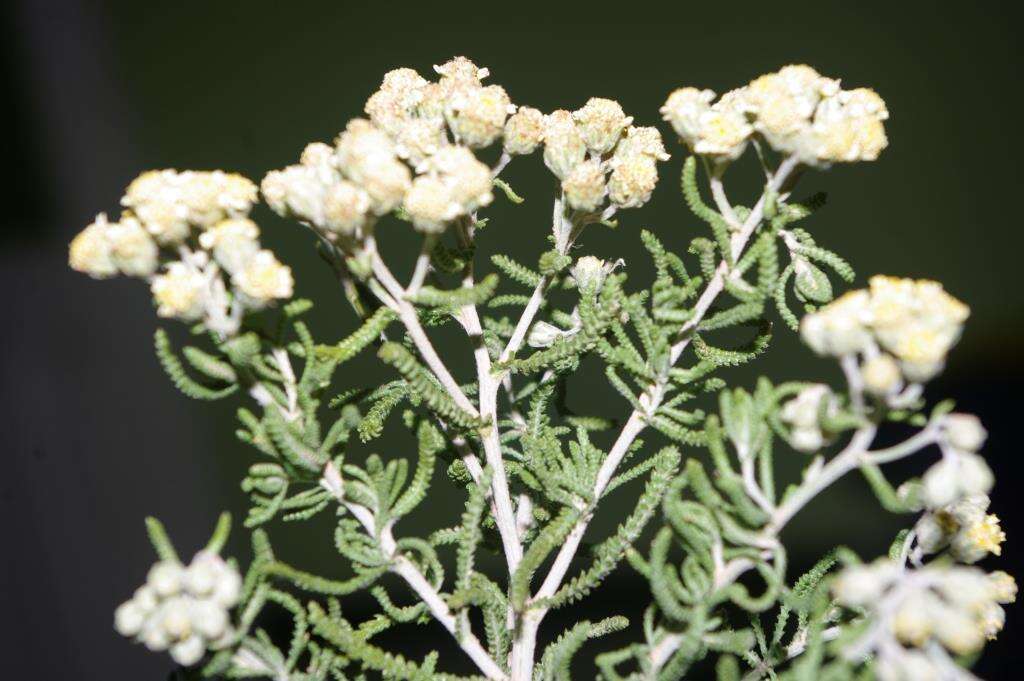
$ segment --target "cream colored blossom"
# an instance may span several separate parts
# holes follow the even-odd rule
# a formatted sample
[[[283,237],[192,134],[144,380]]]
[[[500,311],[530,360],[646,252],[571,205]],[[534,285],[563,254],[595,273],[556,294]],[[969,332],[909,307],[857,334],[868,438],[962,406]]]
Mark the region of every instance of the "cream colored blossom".
[[[656,162],[652,157],[645,155],[638,155],[621,160],[616,164],[610,176],[608,184],[608,191],[611,201],[621,208],[633,208],[641,206],[649,201],[658,180]]]
[[[364,110],[376,126],[395,137],[424,97],[423,88],[429,83],[413,69],[400,68],[388,72],[384,77],[380,89],[367,100]]]
[[[486,165],[478,160],[468,148],[457,146],[448,146],[426,160],[418,169],[441,179],[447,187],[449,196],[459,207],[462,214],[467,214],[487,205],[493,200],[491,171]]]
[[[510,154],[519,155],[532,153],[542,141],[545,121],[544,114],[535,108],[527,107],[520,107],[517,112],[507,119],[504,130],[504,150]]]
[[[989,582],[993,595],[996,601],[1003,604],[1007,604],[1015,602],[1018,592],[1018,588],[1014,578],[1006,572],[1001,570],[992,572],[988,576]]]
[[[337,138],[336,151],[339,168],[349,179],[359,185],[369,195],[373,212],[380,215],[388,212],[400,204],[411,183],[411,172],[397,157],[394,145],[388,136],[365,119],[354,119],[348,123],[345,131]]]
[[[278,299],[287,299],[293,295],[293,278],[290,268],[280,263],[270,250],[261,250],[251,257],[243,268],[233,277],[233,281],[248,305],[258,309]]]
[[[902,376],[898,364],[890,355],[880,354],[865,361],[861,370],[862,378],[866,391],[878,395],[888,395],[898,391],[902,384]]]
[[[206,280],[202,274],[182,262],[172,262],[167,267],[166,273],[155,276],[151,285],[151,290],[157,305],[157,315],[167,318],[176,318],[186,321],[196,321],[203,315],[206,302]]]
[[[822,101],[818,107],[811,128],[802,138],[800,145],[805,162],[848,162],[876,160],[888,143],[883,123],[889,116],[884,102],[874,91],[863,88],[850,91],[842,91]]]
[[[479,67],[466,57],[462,56],[456,56],[441,66],[435,65],[433,70],[441,76],[440,82],[443,87],[468,86],[480,86],[482,80],[489,76],[489,69]]]
[[[129,276],[144,277],[152,275],[159,265],[159,249],[151,236],[133,216],[126,215],[117,223],[110,224],[106,235],[111,247],[111,258],[121,272]]]
[[[251,257],[259,250],[259,229],[254,222],[246,218],[236,218],[221,221],[201,234],[199,238],[200,245],[210,252],[223,269],[230,274],[234,274],[243,268]]]
[[[557,110],[545,116],[544,125],[544,161],[548,168],[560,179],[565,179],[575,166],[584,160],[587,149],[585,141],[574,121],[571,113],[564,110]]]
[[[640,155],[647,156],[658,161],[664,161],[670,158],[665,148],[660,131],[654,127],[643,127],[629,126],[624,137],[619,142],[615,148],[611,163],[615,165],[630,157]]]
[[[323,199],[323,226],[331,232],[350,235],[365,224],[370,205],[370,197],[363,189],[348,181],[342,180],[328,186],[325,191]]]
[[[631,123],[633,118],[625,114],[620,104],[613,100],[601,98],[591,98],[583,107],[572,113],[574,119],[588,149],[595,154],[602,155],[612,150],[618,142],[623,132]]]
[[[486,87],[470,88],[458,93],[452,97],[447,112],[447,119],[449,126],[457,140],[473,148],[482,148],[490,145],[502,134],[507,116],[515,112],[515,108],[503,87],[496,85]]]
[[[597,210],[604,201],[606,195],[605,172],[600,162],[595,159],[578,164],[562,182],[562,190],[569,206],[577,210],[592,212]]]
[[[696,142],[700,134],[701,128],[700,120],[703,114],[710,110],[711,103],[715,98],[715,92],[707,89],[701,90],[691,87],[684,87],[676,90],[671,93],[660,111],[664,120],[668,121],[679,136],[687,145],[692,147]]]
[[[745,89],[745,109],[754,116],[754,126],[776,150],[790,153],[798,150],[803,143],[821,98],[835,95],[839,88],[838,81],[824,77],[808,65],[789,65],[774,73],[764,75],[751,82]]]
[[[939,282],[876,276],[870,279],[871,304],[870,313],[872,328],[880,344],[900,360],[903,371],[909,380],[922,381],[931,378],[942,368],[946,354],[959,338],[963,325],[969,314],[967,306],[946,293]]]
[[[692,146],[695,153],[713,156],[728,160],[734,160],[742,154],[746,147],[747,141],[753,132],[753,127],[749,124],[741,107],[743,95],[735,90],[726,94],[699,117],[699,132]]]
[[[800,331],[803,339],[817,354],[839,356],[862,351],[871,340],[869,327],[871,298],[867,291],[858,290],[849,292],[815,312],[805,316],[801,322]]]
[[[989,554],[1001,555],[1001,545],[1006,539],[1005,533],[1001,528],[999,518],[993,514],[989,514],[962,528],[951,541],[951,552],[958,559],[964,562],[971,563],[977,562]]]
[[[116,275],[118,270],[112,256],[112,248],[108,236],[108,228],[109,224],[105,214],[101,213],[96,218],[94,222],[89,225],[70,242],[68,260],[70,268],[98,279],[107,278]]]
[[[449,185],[437,177],[426,175],[415,178],[405,198],[403,206],[417,230],[426,233],[442,233],[448,222],[458,216],[462,211],[461,206],[453,200]]]
[[[145,172],[130,184],[121,204],[130,209],[161,245],[176,245],[189,236],[191,226],[206,227],[228,217],[246,216],[257,199],[257,190],[253,183],[240,175],[219,171],[185,171],[164,170]]]
[[[443,119],[423,118],[416,118],[405,120],[395,136],[395,148],[397,155],[415,166],[436,152],[448,142],[445,131]]]
[[[291,216],[319,227],[324,227],[324,206],[326,187],[323,177],[316,168],[302,164],[289,166],[281,170],[268,172],[261,184],[261,192],[269,207],[281,216]]]

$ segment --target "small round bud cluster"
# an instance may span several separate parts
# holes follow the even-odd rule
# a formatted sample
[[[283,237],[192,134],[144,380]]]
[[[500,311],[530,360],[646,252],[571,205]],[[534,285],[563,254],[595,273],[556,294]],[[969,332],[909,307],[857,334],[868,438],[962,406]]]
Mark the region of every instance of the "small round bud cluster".
[[[344,178],[338,169],[333,149],[328,145],[321,143],[311,143],[305,148],[299,164],[268,173],[261,183],[261,192],[271,209],[283,216],[293,217],[320,229],[325,236],[332,240],[340,236],[353,236],[366,224],[371,205],[370,195],[360,186]]]
[[[946,293],[940,283],[926,280],[914,280],[883,276],[871,277],[869,289],[849,292],[815,312],[804,317],[801,324],[801,334],[805,342],[820,355],[840,356],[863,352],[874,342],[890,353],[897,362],[903,377],[909,381],[918,382],[929,380],[943,368],[946,355],[959,338],[964,323],[969,314],[967,306]],[[880,394],[889,392],[899,385],[883,358],[864,376],[870,381],[869,389]]]
[[[829,163],[875,160],[887,144],[883,123],[889,116],[884,102],[874,91],[864,88],[842,91],[838,80],[825,77],[807,65],[788,65],[776,72],[758,77],[746,86],[726,93],[715,103],[715,92],[691,87],[680,88],[671,93],[661,110],[664,119],[669,121],[679,136],[694,152],[721,161],[735,160],[743,153],[750,137],[757,132],[776,151],[794,155],[803,163],[826,167]]]
[[[829,387],[823,384],[814,384],[804,388],[796,397],[784,404],[780,412],[780,419],[790,426],[789,443],[797,451],[810,453],[817,452],[831,440],[821,428],[821,414],[836,411],[836,400]]]
[[[413,188],[406,197],[404,208],[418,230],[427,233],[438,233],[444,230],[448,221],[462,215],[467,215],[488,204],[493,200],[491,171],[486,165],[478,160],[468,148],[459,146],[449,146],[442,149],[418,166],[417,171],[423,173],[414,180]]]
[[[874,625],[848,644],[862,653],[873,652],[877,655],[876,670],[880,679],[941,678],[937,671],[952,663],[944,649],[955,655],[964,655],[979,651],[987,639],[995,638],[1006,617],[1001,605],[1012,602],[1016,595],[1016,586],[1011,576],[1001,572],[989,574],[971,567],[932,564],[916,570],[904,570],[890,559],[882,559],[871,564],[846,566],[833,582],[833,593],[840,605],[865,609]]]
[[[370,121],[363,119],[352,119],[336,141],[336,164],[344,176],[364,190],[369,197],[371,210],[377,215],[388,213],[400,204],[411,183],[410,169],[398,159],[394,143],[384,132],[374,127]]]
[[[199,662],[208,648],[215,649],[229,642],[234,634],[230,623],[229,610],[239,603],[242,581],[237,570],[213,553],[199,552],[188,566],[169,560],[156,563],[149,572],[146,583],[135,592],[134,596],[115,610],[115,629],[122,635],[135,638],[154,652],[168,650],[175,662],[188,667]]]
[[[924,554],[936,553],[948,547],[952,558],[965,563],[975,563],[990,554],[1001,555],[1001,545],[1005,540],[1005,533],[1001,530],[999,518],[995,515],[987,513],[990,501],[987,495],[979,492],[970,496],[965,496],[952,503],[925,513],[915,526],[918,545]]]
[[[574,112],[559,110],[545,116],[543,132],[545,165],[561,180],[566,201],[572,209],[592,213],[599,212],[606,196],[617,209],[638,207],[649,201],[658,179],[656,162],[669,159],[657,129],[631,126],[632,117],[626,115],[617,101],[593,97],[581,108]]]

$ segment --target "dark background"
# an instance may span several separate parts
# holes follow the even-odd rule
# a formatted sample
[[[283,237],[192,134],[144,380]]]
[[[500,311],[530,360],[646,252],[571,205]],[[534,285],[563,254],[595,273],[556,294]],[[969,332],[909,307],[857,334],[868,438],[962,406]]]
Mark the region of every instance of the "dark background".
[[[1020,48],[1010,3],[929,4],[842,2],[615,4],[436,3],[432,4],[269,2],[11,0],[0,11],[0,86],[4,116],[4,213],[0,223],[0,288],[8,309],[0,339],[0,432],[4,461],[0,477],[3,679],[163,679],[170,660],[123,641],[111,630],[112,610],[140,583],[153,559],[141,525],[145,514],[161,516],[185,554],[201,545],[221,508],[244,514],[245,502],[236,482],[254,455],[231,437],[233,405],[191,403],[170,387],[150,350],[155,319],[146,290],[135,281],[92,282],[66,268],[66,244],[98,211],[115,211],[124,186],[143,168],[228,168],[255,178],[294,161],[308,140],[330,140],[360,108],[385,71],[406,64],[428,75],[431,65],[461,53],[488,67],[517,103],[549,109],[578,107],[590,96],[616,97],[640,124],[660,124],[657,110],[671,89],[688,83],[724,91],[789,62],[807,62],[850,86],[874,86],[889,104],[891,145],[879,162],[808,175],[799,191],[827,190],[831,203],[810,227],[821,242],[851,259],[863,279],[875,272],[936,278],[973,307],[973,315],[945,373],[928,387],[931,398],[955,396],[961,409],[980,413],[992,434],[985,451],[999,478],[993,501],[1009,537],[1002,559],[987,561],[1020,575],[1024,513],[1014,498],[1021,484],[1018,441],[1023,297],[1020,293]],[[880,512],[860,479],[852,476],[792,525],[795,571],[838,542],[876,556],[905,519]],[[638,227],[651,227],[672,246],[682,249],[699,227],[682,207],[676,184],[684,151],[674,144],[653,202],[645,210],[621,214],[619,233],[588,232],[585,252],[626,257],[641,282],[646,271],[638,258]],[[502,248],[532,260],[544,248],[552,187],[537,155],[513,162],[506,177],[528,200],[517,208],[498,198],[484,249]],[[325,342],[342,336],[354,322],[304,233],[259,208],[266,242],[294,267],[300,293],[321,301],[312,325]],[[331,551],[328,525],[315,523],[293,533],[271,526],[278,552],[300,566],[343,574]],[[835,367],[814,357],[782,331],[759,370],[778,378],[835,378]],[[1016,678],[1024,635],[1022,617],[1011,607],[1006,632],[988,648],[978,670],[986,678]],[[634,614],[648,597],[645,584],[624,567],[583,609]],[[406,533],[456,522],[458,495],[439,491],[422,518],[399,529]],[[571,397],[581,408],[622,409],[599,377],[577,381]],[[442,631],[432,626],[404,630],[415,650],[449,645]],[[380,238],[397,260],[407,262],[415,245],[401,226]],[[410,440],[397,427],[372,447],[388,456],[410,456]],[[370,362],[355,363],[338,377],[342,388],[384,375]],[[734,201],[755,188],[750,167],[735,169]],[[249,560],[242,532],[231,543],[228,553]],[[347,611],[358,621],[367,603],[355,598]],[[553,616],[544,625],[551,635],[565,622]],[[750,384],[753,373],[736,373],[735,381]],[[614,511],[595,525],[612,527]]]

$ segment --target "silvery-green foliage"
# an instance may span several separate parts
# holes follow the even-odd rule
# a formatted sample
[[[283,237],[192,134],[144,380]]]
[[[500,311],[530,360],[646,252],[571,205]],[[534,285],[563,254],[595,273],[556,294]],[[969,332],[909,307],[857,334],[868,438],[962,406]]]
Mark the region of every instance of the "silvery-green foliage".
[[[838,290],[856,279],[851,264],[816,240],[814,223],[825,197],[797,193],[798,178],[834,164],[874,160],[885,147],[886,104],[870,89],[845,90],[807,66],[788,66],[723,95],[686,86],[672,93],[660,111],[689,150],[680,179],[689,247],[680,254],[665,246],[666,228],[619,236],[643,242],[654,278],[637,282],[621,261],[587,252],[586,234],[615,224],[650,199],[668,154],[657,128],[637,126],[614,100],[593,98],[576,111],[518,108],[500,85],[483,85],[489,71],[459,56],[437,68],[433,83],[411,69],[394,69],[333,144],[312,142],[294,165],[266,174],[261,197],[274,212],[299,223],[335,276],[345,303],[359,319],[345,338],[324,339],[303,321],[314,302],[293,297],[293,273],[261,244],[250,212],[258,198],[255,183],[226,172],[148,171],[127,187],[119,222],[101,215],[70,244],[70,265],[96,278],[125,275],[148,281],[159,316],[188,322],[193,338],[182,345],[161,328],[155,334],[156,356],[176,389],[196,400],[232,400],[238,405],[236,435],[254,454],[240,488],[248,496],[253,555],[246,569],[221,556],[231,519],[223,515],[208,545],[186,564],[157,520],[146,522],[158,558],[141,588],[116,611],[115,628],[204,678],[268,678],[280,680],[461,678],[453,671],[469,667],[484,678],[530,681],[589,676],[595,667],[578,655],[590,640],[616,633],[620,648],[596,654],[596,673],[603,679],[676,679],[713,670],[719,679],[967,679],[969,663],[1001,628],[1017,587],[1011,576],[974,566],[999,550],[1005,535],[987,506],[995,477],[980,453],[987,434],[977,418],[925,400],[924,384],[942,370],[969,310],[932,281],[873,276],[866,289]],[[910,516],[887,556],[864,564],[850,549],[826,547],[814,567],[795,575],[780,533],[809,502],[857,469],[885,510]],[[551,231],[530,262],[476,250],[485,209],[493,200],[525,201],[500,175],[507,163],[536,151],[555,178]],[[835,358],[843,389],[813,380],[732,385],[732,368],[755,360],[791,328],[815,354]],[[647,609],[638,623],[613,612],[600,621],[580,620],[559,634],[541,627],[548,612],[599,596],[610,573],[636,569],[649,584]],[[273,552],[270,536],[316,516],[329,517],[342,570]],[[428,622],[447,630],[465,659],[450,661],[433,652],[420,659],[376,637],[393,628],[411,631]],[[618,414],[581,414],[567,407],[573,373],[597,369],[620,400]],[[725,189],[726,170],[747,153],[764,171],[764,191],[749,206],[732,203]],[[388,221],[405,222],[423,238],[412,272],[400,278],[388,264]],[[425,536],[409,534],[403,521],[439,495],[461,494],[465,507]],[[942,456],[920,476],[894,487],[882,466],[925,450]],[[373,355],[392,373],[381,385],[352,385],[344,366],[360,354]],[[409,451],[357,456],[358,447],[373,442],[388,428],[410,432]],[[613,493],[623,513],[608,536],[595,535],[590,521]],[[346,615],[345,598],[368,592],[379,612],[358,622]],[[906,441],[882,449],[872,443],[890,422],[916,429]],[[260,624],[270,608],[289,618],[292,636],[277,641]],[[435,328],[460,327],[469,344],[435,347]],[[473,375],[454,376],[448,358],[462,350],[473,356]],[[782,457],[805,463],[798,479],[782,479],[775,464]],[[491,166],[480,159],[501,142]]]

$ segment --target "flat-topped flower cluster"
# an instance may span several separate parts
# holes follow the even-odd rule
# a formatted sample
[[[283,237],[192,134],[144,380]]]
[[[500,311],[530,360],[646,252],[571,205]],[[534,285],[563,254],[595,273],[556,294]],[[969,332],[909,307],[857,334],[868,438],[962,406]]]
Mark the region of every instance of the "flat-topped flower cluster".
[[[503,86],[482,84],[489,72],[461,56],[435,68],[440,79],[430,82],[409,67],[387,72],[380,87],[368,100],[364,109],[369,119],[353,119],[332,146],[316,142],[306,147],[298,164],[267,174],[262,183],[262,191],[272,209],[310,224],[332,240],[359,239],[380,216],[396,210],[424,234],[442,233],[453,220],[468,216],[492,201],[492,181],[512,156],[530,154],[542,145],[545,164],[559,179],[569,207],[587,213],[600,213],[609,207],[630,208],[647,203],[657,182],[656,162],[669,158],[657,129],[635,127],[616,101],[594,98],[576,112],[558,110],[546,115],[534,108],[514,105]],[[502,141],[502,156],[493,169],[477,158],[475,153]]]
[[[879,348],[894,358],[906,380],[914,382],[927,381],[942,370],[947,353],[960,337],[963,325],[969,315],[968,307],[944,291],[941,283],[925,280],[914,280],[885,276],[873,276],[868,289],[851,291],[802,320],[801,333],[806,343],[819,354],[837,356],[866,352],[870,361],[888,363],[891,359],[876,359]],[[899,377],[882,365],[868,365],[865,376],[868,388],[881,393],[891,392],[899,387]]]
[[[278,300],[292,297],[293,281],[290,269],[279,262],[271,251],[260,248],[259,228],[248,216],[258,197],[255,185],[241,175],[217,172],[161,170],[143,173],[130,184],[121,202],[126,209],[118,222],[110,222],[104,213],[75,237],[70,246],[69,261],[72,268],[98,279],[121,274],[149,281],[159,316],[193,322],[202,320],[209,329],[225,337],[237,331],[245,310],[258,310]]]
[[[889,116],[885,103],[872,89],[841,90],[839,79],[826,78],[807,65],[789,65],[776,72],[757,77],[746,86],[729,91],[717,99],[712,90],[687,87],[674,90],[661,109],[663,116],[695,153],[726,162],[738,158],[756,133],[760,134],[774,150],[789,155],[794,155],[804,164],[820,166],[833,163],[875,160],[888,143],[883,123]]]

